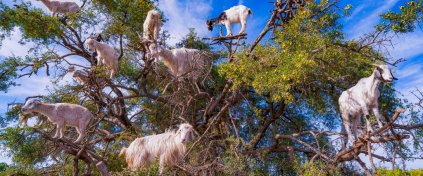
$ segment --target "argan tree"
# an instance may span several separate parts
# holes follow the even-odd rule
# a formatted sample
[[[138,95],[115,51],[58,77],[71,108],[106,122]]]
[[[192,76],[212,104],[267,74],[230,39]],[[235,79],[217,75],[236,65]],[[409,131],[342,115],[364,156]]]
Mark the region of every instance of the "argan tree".
[[[28,55],[22,57],[12,56],[0,60],[0,91],[6,91],[16,86],[19,78],[45,74],[54,82],[47,95],[40,95],[35,92],[30,98],[52,103],[64,102],[84,105],[96,116],[89,126],[87,137],[81,144],[74,144],[70,138],[77,135],[73,129],[68,129],[64,139],[53,139],[54,126],[39,114],[28,115],[37,117],[40,122],[30,127],[23,127],[17,123],[21,105],[26,102],[11,102],[1,124],[4,128],[0,135],[0,144],[13,160],[13,165],[0,167],[5,174],[50,175],[132,175],[157,174],[157,164],[135,172],[127,171],[124,159],[118,157],[119,150],[138,137],[160,133],[181,123],[190,123],[195,129],[196,139],[189,144],[186,156],[177,165],[167,170],[167,174],[186,175],[297,175],[326,174],[335,175],[361,173],[378,174],[373,159],[392,163],[393,168],[403,168],[402,162],[422,157],[422,104],[412,104],[397,97],[393,84],[381,86],[380,108],[384,118],[384,126],[371,133],[364,132],[352,146],[341,147],[346,135],[341,129],[341,121],[337,101],[341,92],[351,87],[361,78],[370,75],[373,70],[371,63],[382,63],[394,66],[403,60],[390,59],[384,47],[390,44],[391,36],[413,31],[422,16],[422,1],[408,1],[396,12],[387,12],[381,15],[382,21],[373,32],[353,40],[345,38],[339,20],[348,15],[351,6],[340,7],[337,1],[278,0],[274,5],[266,25],[258,27],[262,30],[258,36],[244,35],[203,39],[192,30],[176,46],[201,49],[213,55],[213,64],[198,82],[200,92],[188,78],[173,78],[163,64],[154,62],[148,53],[148,44],[139,38],[147,12],[154,8],[154,1],[142,0],[94,0],[84,1],[79,13],[54,16],[34,7],[30,2],[18,2],[12,7],[0,2],[0,40],[11,35],[12,30],[21,30],[21,44],[33,44]],[[95,55],[84,47],[84,42],[95,31],[100,31],[106,43],[114,47],[119,54],[119,74],[113,79],[107,78],[104,67],[97,65]],[[81,70],[89,70],[89,83],[82,85],[75,81],[63,82],[69,65]],[[382,155],[375,153],[376,149],[386,150],[390,154]],[[371,160],[367,165],[358,154],[363,154]],[[166,43],[167,37],[165,32],[161,38],[161,43]],[[254,38],[253,43],[246,43],[245,38]],[[421,99],[421,92],[416,89],[415,95]]]

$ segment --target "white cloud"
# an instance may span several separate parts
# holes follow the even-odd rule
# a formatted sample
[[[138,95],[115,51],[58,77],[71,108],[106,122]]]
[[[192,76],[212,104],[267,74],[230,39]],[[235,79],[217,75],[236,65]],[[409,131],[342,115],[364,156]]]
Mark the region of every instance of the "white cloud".
[[[370,5],[367,3],[362,3],[362,4],[355,8],[352,9],[354,9],[352,13],[347,17],[346,16],[345,21],[349,21],[354,18],[367,7]]]
[[[16,56],[23,56],[27,55],[29,50],[32,45],[27,43],[26,45],[22,45],[17,42],[21,39],[22,32],[16,27],[15,27],[11,33],[10,37],[9,37],[2,41],[2,44],[0,48],[0,56],[4,56],[6,57],[15,55]]]
[[[422,53],[423,53],[423,36],[423,30],[419,28],[414,31],[415,32],[404,34],[400,34],[396,37],[394,37],[392,42],[394,46],[391,50],[390,48],[389,51],[392,57],[396,59],[401,58],[410,59]]]
[[[385,12],[393,7],[399,0],[388,0],[384,1],[379,1],[384,4],[382,5],[378,8],[377,8],[370,14],[366,15],[367,17],[362,19],[354,25],[352,25],[352,27],[348,33],[350,38],[356,39],[366,33],[368,33],[374,30],[374,26],[378,23],[379,19],[379,15]]]
[[[400,79],[410,77],[408,76],[413,76],[417,74],[420,74],[422,70],[423,70],[422,65],[411,65],[409,66],[408,66],[402,69],[397,71],[396,76],[397,77]]]
[[[34,75],[30,77],[24,77],[17,80],[17,83],[22,85],[21,86],[13,87],[6,93],[2,92],[0,92],[0,97],[23,97],[37,95],[46,95],[48,92],[46,88],[47,86],[51,85],[50,78],[46,76],[40,76]]]
[[[169,44],[173,45],[177,43],[183,37],[189,32],[189,28],[195,28],[196,32],[201,36],[206,36],[212,34],[206,29],[205,22],[209,13],[212,9],[211,2],[207,0],[203,0],[191,1],[188,3],[183,3],[176,0],[160,0],[158,6],[168,20],[164,25],[163,29],[169,31],[171,37],[169,40]]]

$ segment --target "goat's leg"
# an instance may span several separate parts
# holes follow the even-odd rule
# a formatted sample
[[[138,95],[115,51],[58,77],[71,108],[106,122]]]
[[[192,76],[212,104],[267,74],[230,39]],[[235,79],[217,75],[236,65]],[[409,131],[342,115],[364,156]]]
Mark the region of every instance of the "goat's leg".
[[[97,52],[97,66],[99,66],[103,64],[103,60],[98,54]]]
[[[348,146],[350,146],[354,140],[353,135],[351,131],[350,124],[349,116],[346,114],[342,114],[342,118],[344,127],[348,137],[347,142],[348,140],[347,145]]]
[[[227,30],[227,36],[232,36],[231,25],[229,21],[227,19],[225,22],[225,26]]]
[[[160,156],[159,167],[159,174],[162,175],[163,175],[165,163],[165,154],[163,154]]]
[[[116,73],[115,69],[111,69],[110,73],[109,78],[112,79]]]
[[[239,34],[244,34],[246,29],[246,18],[241,18],[240,22],[241,24],[241,29]]]
[[[360,116],[355,116],[354,118],[353,116],[352,126],[352,130],[354,137],[355,140],[358,139],[357,134],[357,129],[358,125],[360,122]]]
[[[85,136],[85,134],[84,136],[85,132],[82,132],[79,128],[75,128],[77,129],[77,133],[79,134],[77,139],[73,142],[76,143],[78,143],[82,141]]]
[[[382,117],[381,112],[380,114],[378,106],[374,107],[372,109],[377,121],[380,128],[384,127],[383,126],[382,122],[380,120]]]
[[[367,130],[368,133],[373,132],[373,130],[370,120],[370,116],[368,115],[366,116],[365,117],[366,122]]]
[[[365,104],[364,102],[360,103],[361,105],[360,104],[362,112],[366,120],[366,124],[368,132],[373,131],[373,129],[370,122],[370,117],[368,108]]]
[[[80,123],[79,127],[76,127],[76,130],[79,135],[78,137],[74,142],[74,143],[78,143],[82,141],[85,136],[85,131],[86,131],[84,126]]]
[[[63,138],[64,136],[64,132],[65,134],[66,126],[64,122],[62,126],[62,127],[59,134],[60,134],[59,138]]]
[[[56,123],[56,129],[57,127],[56,132],[53,138],[62,138],[60,136],[61,130],[62,132],[63,124],[65,122],[61,121],[60,121]]]
[[[54,136],[52,137],[54,138],[58,138],[59,136],[59,132],[61,129],[61,125],[58,123],[56,123],[56,131]]]

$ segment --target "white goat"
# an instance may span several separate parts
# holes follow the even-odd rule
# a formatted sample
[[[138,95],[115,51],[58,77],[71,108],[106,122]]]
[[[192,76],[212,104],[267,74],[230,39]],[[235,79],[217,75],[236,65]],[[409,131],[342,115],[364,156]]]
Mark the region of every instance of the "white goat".
[[[82,70],[75,70],[75,67],[73,66],[69,66],[71,67],[68,67],[67,71],[72,74],[73,77],[77,79],[77,80],[81,85],[85,85],[89,83],[89,76],[87,72]]]
[[[186,76],[191,79],[196,83],[197,79],[204,73],[208,65],[210,64],[211,58],[207,53],[196,49],[179,48],[177,49],[169,50],[159,45],[153,43],[148,47],[151,53],[151,57],[157,58],[154,60],[157,61],[160,56],[163,61],[165,66],[169,68],[172,75],[178,78],[182,76]]]
[[[118,55],[116,51],[110,46],[102,42],[99,42],[94,39],[88,38],[85,42],[85,44],[90,51],[98,53],[97,58],[97,65],[105,65],[109,73],[111,79],[117,74],[118,70]]]
[[[357,84],[353,87],[343,92],[342,93],[339,99],[339,105],[344,127],[347,133],[348,137],[348,145],[349,147],[356,138],[357,140],[357,125],[359,124],[361,115],[364,115],[366,120],[367,130],[369,131],[373,131],[369,119],[369,110],[373,111],[379,126],[382,127],[383,125],[380,119],[382,117],[379,111],[378,104],[378,100],[380,93],[378,89],[378,85],[382,82],[386,82],[389,83],[397,79],[393,77],[393,76],[388,66],[386,65],[374,65],[376,68],[370,77],[363,78],[359,80]],[[352,122],[352,133],[350,127],[350,119]]]
[[[240,23],[241,23],[241,27],[240,34],[246,33],[245,32],[247,19],[250,14],[252,14],[252,11],[247,7],[243,5],[238,5],[226,10],[220,14],[220,16],[210,20],[207,20],[206,24],[208,29],[208,30],[212,31],[214,25],[219,25],[217,24],[225,25],[227,32],[227,36],[231,36],[232,34],[231,28],[231,24]]]
[[[147,164],[147,166],[155,160],[155,158],[159,157],[159,170],[161,175],[164,170],[165,166],[172,166],[180,160],[185,155],[186,149],[186,144],[194,138],[193,126],[185,123],[180,125],[178,131],[168,131],[164,133],[156,135],[152,135],[136,139],[130,144],[128,148],[123,147],[120,152],[119,156],[125,156],[127,164],[129,169],[134,170],[143,167]]]
[[[75,13],[79,12],[79,6],[74,2],[65,2],[50,0],[37,0],[40,1],[51,11],[52,15],[53,16],[54,16],[58,13],[64,14],[71,13]]]
[[[74,104],[63,103],[49,104],[34,100],[28,100],[22,108],[22,112],[26,114],[26,113],[37,112],[47,117],[52,123],[56,124],[57,127],[55,135],[53,138],[57,138],[57,137],[61,138],[64,136],[65,126],[71,126],[75,127],[77,132],[79,135],[75,143],[79,143],[85,137],[86,133],[86,129],[89,123],[93,116],[89,110],[82,106]]]
[[[150,40],[154,40],[156,41],[158,39],[159,33],[161,26],[160,15],[159,11],[155,10],[150,10],[149,12],[148,10],[147,16],[144,22],[143,27],[143,39]]]

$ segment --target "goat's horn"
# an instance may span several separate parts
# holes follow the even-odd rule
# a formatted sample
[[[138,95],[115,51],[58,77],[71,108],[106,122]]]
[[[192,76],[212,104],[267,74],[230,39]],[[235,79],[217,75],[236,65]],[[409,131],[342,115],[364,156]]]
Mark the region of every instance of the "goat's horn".
[[[379,65],[375,64],[370,64],[372,65],[370,66],[379,67]]]

